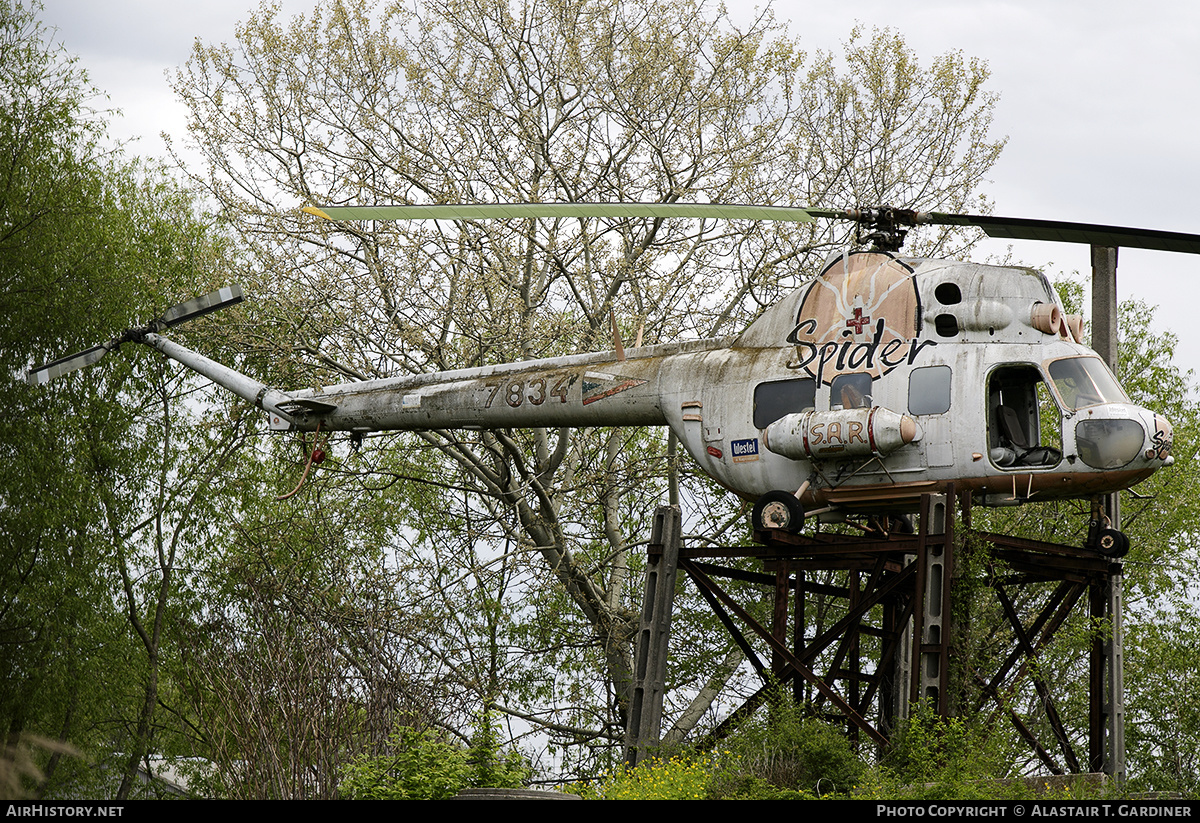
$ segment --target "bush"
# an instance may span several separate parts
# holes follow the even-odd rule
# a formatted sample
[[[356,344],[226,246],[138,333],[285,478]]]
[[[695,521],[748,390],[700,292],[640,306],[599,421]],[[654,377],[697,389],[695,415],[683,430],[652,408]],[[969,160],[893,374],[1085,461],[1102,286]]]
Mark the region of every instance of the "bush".
[[[419,731],[411,727],[399,726],[388,739],[388,755],[356,758],[345,770],[343,780],[339,786],[339,795],[345,799],[441,799],[452,797],[468,785],[470,771],[466,751],[445,741],[439,734],[431,730]]]
[[[705,799],[709,797],[708,789],[713,773],[710,761],[703,757],[676,756],[665,759],[653,758],[643,762],[633,769],[622,769],[611,775],[604,776],[598,783],[590,786],[571,786],[567,790],[579,794],[586,799],[599,800],[676,800]]]
[[[804,716],[801,710],[786,702],[776,706],[764,717],[750,720],[729,738],[712,788],[714,796],[753,799],[815,797],[850,794],[866,774],[866,766],[839,729],[816,718]]]
[[[881,761],[881,769],[894,780],[912,784],[939,782],[949,777],[968,781],[1005,776],[1005,766],[999,760],[996,746],[990,744],[986,730],[966,724],[963,718],[942,718],[923,707],[898,726],[892,737],[891,745]]]
[[[776,706],[767,717],[749,719],[718,751],[693,755],[678,755],[645,761],[634,769],[625,769],[605,777],[594,786],[569,789],[589,799],[817,799],[821,797],[848,796],[862,779],[867,768],[838,729],[817,719],[807,718],[790,704]]]
[[[502,753],[489,716],[483,715],[472,748],[466,749],[447,741],[442,733],[432,730],[421,731],[408,726],[398,726],[389,738],[386,755],[356,758],[344,771],[338,794],[344,799],[443,799],[452,797],[466,788],[516,788],[528,777],[530,770],[518,753],[512,750]]]
[[[1093,785],[1085,775],[1074,781],[1065,781],[1061,778],[1040,780],[1009,779],[1013,771],[1013,759],[1006,746],[1004,737],[983,724],[972,724],[961,718],[941,718],[925,706],[896,728],[891,745],[882,760],[874,780],[863,786],[856,795],[861,798],[903,800],[1063,799],[1070,800],[1100,797],[1106,790],[1103,786]]]

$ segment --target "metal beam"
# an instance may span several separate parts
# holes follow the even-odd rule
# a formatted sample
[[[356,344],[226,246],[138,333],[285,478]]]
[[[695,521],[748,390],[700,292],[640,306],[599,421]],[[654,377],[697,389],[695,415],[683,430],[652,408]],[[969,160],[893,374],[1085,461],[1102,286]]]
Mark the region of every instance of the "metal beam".
[[[632,767],[648,756],[649,750],[660,742],[669,634],[681,541],[681,514],[679,506],[661,506],[656,512],[648,561],[641,624],[638,640],[634,680],[630,697],[630,712],[626,734],[625,760]]]
[[[1125,714],[1123,672],[1123,578],[1117,573],[1109,578],[1107,590],[1108,614],[1111,624],[1107,648],[1107,744],[1104,771],[1122,782],[1126,775],[1124,727]],[[1104,359],[1115,374],[1118,370],[1118,305],[1116,280],[1118,249],[1114,247],[1093,245],[1091,249],[1092,265],[1092,348]],[[1103,508],[1112,529],[1120,530],[1120,496],[1115,493],[1104,497]]]

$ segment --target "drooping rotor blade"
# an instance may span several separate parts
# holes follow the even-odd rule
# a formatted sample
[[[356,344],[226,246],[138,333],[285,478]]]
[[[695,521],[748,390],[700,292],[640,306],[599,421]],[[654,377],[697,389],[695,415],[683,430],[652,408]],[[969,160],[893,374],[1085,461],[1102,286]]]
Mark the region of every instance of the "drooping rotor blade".
[[[743,220],[765,220],[795,222],[810,222],[813,218],[807,209],[798,207],[731,204],[661,203],[511,203],[507,204],[459,204],[328,207],[303,207],[304,212],[332,220],[429,220],[591,217],[604,218],[697,218]]]
[[[27,382],[32,385],[42,385],[65,374],[81,369],[94,364],[104,357],[114,345],[115,341],[95,346],[88,349],[51,362],[31,370],[27,374]]]
[[[1200,254],[1200,235],[1166,231],[1070,222],[974,215],[928,213],[928,222],[938,224],[973,226],[981,228],[991,237],[1005,239],[1024,239],[1078,243],[1108,247],[1123,247]]]
[[[163,314],[159,321],[167,327],[171,327],[241,302],[244,298],[243,292],[240,286],[233,285],[187,301],[172,307]]]

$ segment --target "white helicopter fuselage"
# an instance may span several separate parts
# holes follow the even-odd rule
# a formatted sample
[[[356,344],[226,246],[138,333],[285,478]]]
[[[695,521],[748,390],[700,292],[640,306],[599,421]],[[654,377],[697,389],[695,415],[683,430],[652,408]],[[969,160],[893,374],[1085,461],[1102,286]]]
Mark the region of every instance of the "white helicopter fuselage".
[[[1079,339],[1081,323],[1064,317],[1060,299],[1043,275],[1033,270],[863,252],[831,257],[822,274],[779,302],[738,336],[346,384],[287,394],[264,388],[237,391],[269,412],[271,429],[366,432],[422,429],[585,426],[668,425],[704,472],[748,500],[779,489],[798,493],[804,508],[859,512],[913,510],[920,496],[953,481],[985,504],[1006,505],[1033,500],[1091,496],[1130,487],[1170,462],[1171,428],[1165,419],[1130,402],[1100,358]],[[169,341],[156,337],[151,343],[173,357]]]

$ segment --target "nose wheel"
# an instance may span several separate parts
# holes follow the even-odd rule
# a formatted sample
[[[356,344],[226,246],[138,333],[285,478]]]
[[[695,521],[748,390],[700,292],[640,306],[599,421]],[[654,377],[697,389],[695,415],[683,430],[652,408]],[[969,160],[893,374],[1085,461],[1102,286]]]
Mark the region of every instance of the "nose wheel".
[[[1108,557],[1119,558],[1126,555],[1130,547],[1130,541],[1127,535],[1120,531],[1110,528],[1102,528],[1098,531],[1092,546],[1102,554]]]
[[[1130,549],[1130,541],[1127,535],[1115,528],[1112,519],[1102,510],[1100,498],[1095,498],[1092,503],[1092,511],[1088,526],[1087,540],[1084,547],[1096,551],[1105,557],[1114,558],[1124,557]]]
[[[797,534],[803,527],[805,514],[802,506],[793,493],[780,490],[776,490],[767,493],[758,499],[752,511],[752,527],[757,530],[778,529]]]

